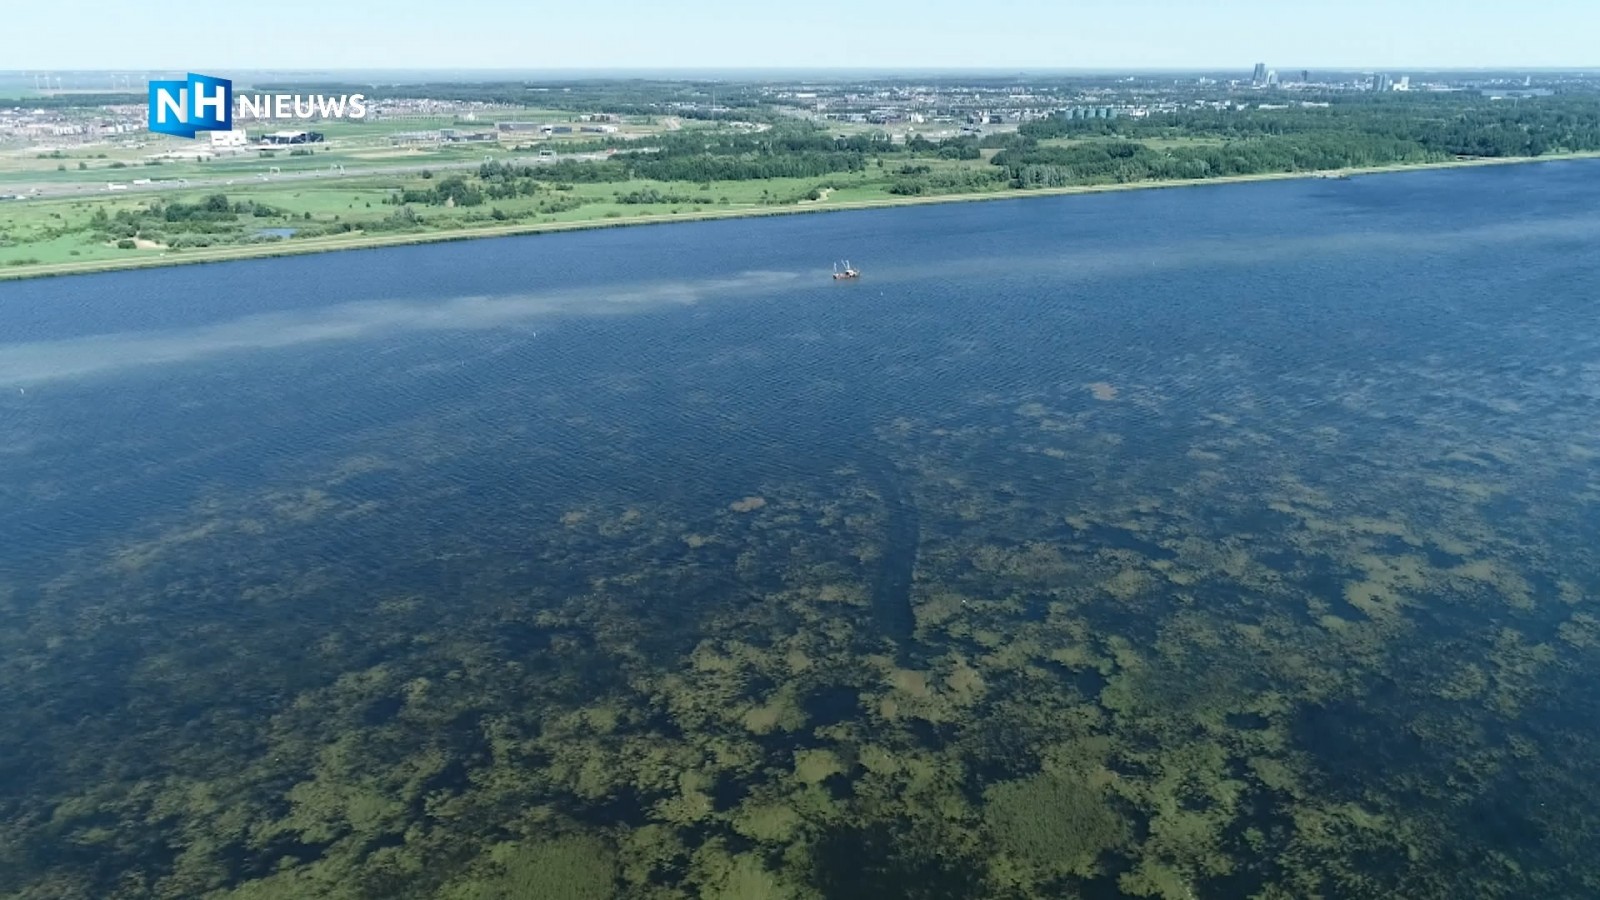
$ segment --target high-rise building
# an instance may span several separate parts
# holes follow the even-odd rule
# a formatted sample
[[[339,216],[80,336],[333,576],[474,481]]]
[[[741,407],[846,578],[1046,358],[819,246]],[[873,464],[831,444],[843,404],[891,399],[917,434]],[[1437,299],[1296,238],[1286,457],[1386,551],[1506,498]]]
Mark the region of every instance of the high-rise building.
[[[1267,86],[1277,86],[1279,83],[1279,77],[1276,70],[1271,70],[1267,73],[1265,82]]]
[[[1267,74],[1266,63],[1256,63],[1252,78],[1252,84],[1260,85],[1265,83]]]
[[[1301,75],[1301,84],[1310,84],[1309,72],[1308,70],[1302,70]]]

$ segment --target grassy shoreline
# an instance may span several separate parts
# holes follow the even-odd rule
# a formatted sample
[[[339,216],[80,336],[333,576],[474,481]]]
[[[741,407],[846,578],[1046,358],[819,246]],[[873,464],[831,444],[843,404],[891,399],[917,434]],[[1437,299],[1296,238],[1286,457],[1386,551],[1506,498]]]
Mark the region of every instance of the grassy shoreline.
[[[978,193],[811,202],[785,206],[715,210],[639,216],[629,218],[482,226],[403,234],[366,235],[358,233],[264,244],[195,249],[158,256],[13,266],[0,269],[0,281],[307,254],[523,235],[680,222],[843,211],[934,204],[1020,199],[1025,198],[1317,178],[1328,174],[1316,172],[1258,173],[1254,174],[1201,179],[1153,181],[1031,189],[1011,189]],[[1600,152],[1581,152],[1528,157],[1479,158],[1431,163],[1403,164],[1339,170],[1353,176],[1496,165],[1508,165],[1600,158]]]

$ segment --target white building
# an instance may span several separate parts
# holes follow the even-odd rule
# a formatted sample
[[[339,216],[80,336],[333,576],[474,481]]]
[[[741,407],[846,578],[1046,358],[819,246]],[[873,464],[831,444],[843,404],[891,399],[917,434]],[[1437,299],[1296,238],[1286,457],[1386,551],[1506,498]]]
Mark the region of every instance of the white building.
[[[210,132],[210,144],[212,148],[243,147],[248,143],[245,129],[235,129],[230,131],[216,131]]]

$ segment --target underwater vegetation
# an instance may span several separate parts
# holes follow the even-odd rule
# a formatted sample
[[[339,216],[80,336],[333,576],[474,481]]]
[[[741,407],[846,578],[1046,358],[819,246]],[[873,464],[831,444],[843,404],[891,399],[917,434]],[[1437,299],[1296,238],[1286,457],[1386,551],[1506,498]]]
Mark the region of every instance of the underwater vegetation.
[[[296,489],[223,493],[74,562],[47,583],[5,585],[0,750],[0,889],[7,897],[433,898],[1210,897],[1577,897],[1600,890],[1596,859],[1594,671],[1600,659],[1596,547],[1563,534],[1596,496],[1593,422],[1575,422],[1560,445],[1449,413],[1495,387],[1397,367],[1441,385],[1427,403],[1376,394],[1386,382],[1334,388],[1340,412],[1315,418],[1236,379],[1233,392],[1192,408],[1167,399],[1178,383],[1092,382],[1017,397],[969,396],[966,408],[880,422],[852,443],[856,454],[654,501],[599,485],[574,496],[517,496],[485,517],[458,484],[427,472],[496,452],[440,422],[389,432],[386,447],[331,461]],[[350,486],[375,477],[414,485],[374,503]],[[628,467],[640,435],[612,428],[604,444]]]

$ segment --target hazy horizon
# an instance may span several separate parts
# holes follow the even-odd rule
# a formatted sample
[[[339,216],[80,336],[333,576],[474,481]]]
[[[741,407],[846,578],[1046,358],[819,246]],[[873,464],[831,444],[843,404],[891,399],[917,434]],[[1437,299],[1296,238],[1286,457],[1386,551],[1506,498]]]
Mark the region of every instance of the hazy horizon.
[[[60,69],[0,70],[0,97],[22,98],[60,92],[144,95],[147,80],[177,77],[196,70],[234,80],[241,89],[272,82],[345,82],[371,85],[446,82],[637,80],[655,80],[836,83],[854,80],[897,81],[967,77],[997,79],[1040,77],[1207,77],[1248,80],[1250,67],[1102,69],[967,67],[909,67],[893,68],[821,67],[483,68],[296,68],[252,69],[200,66],[175,69]],[[1346,80],[1382,71],[1424,80],[1434,76],[1597,75],[1600,67],[1460,67],[1456,68],[1382,67],[1319,67],[1290,64],[1278,68],[1283,72],[1296,74],[1308,69],[1313,81]]]
[[[258,67],[216,66],[243,74],[463,74],[508,77],[562,73],[745,73],[795,75],[818,74],[927,75],[950,74],[986,74],[999,75],[1054,74],[1087,76],[1172,74],[1215,75],[1244,69],[1247,78],[1253,65],[1106,67],[994,66],[651,66],[469,67],[448,66],[418,67],[329,66],[319,67]],[[1432,74],[1465,73],[1600,73],[1600,65],[1580,66],[1527,66],[1511,65],[1448,66],[1366,65],[1320,66],[1293,62],[1269,67],[1284,72],[1309,71],[1333,74],[1359,74],[1392,69]],[[39,67],[20,69],[0,69],[0,75],[16,76],[40,74],[153,74],[183,72],[196,66],[182,67]]]
[[[483,71],[760,70],[946,71],[987,70],[1040,72],[1235,71],[1262,61],[1281,70],[1585,70],[1600,66],[1591,35],[1600,32],[1600,6],[1559,1],[1513,10],[1501,4],[1420,0],[1401,7],[1375,0],[1268,6],[1225,0],[1198,8],[1168,0],[1085,0],[1068,8],[1038,0],[1018,0],[985,17],[952,0],[817,0],[802,10],[707,0],[690,5],[551,6],[534,12],[504,0],[456,0],[446,14],[421,0],[279,1],[266,15],[209,5],[186,8],[181,17],[153,15],[147,7],[97,0],[62,0],[47,7],[21,5],[8,12],[10,71],[315,70]]]

